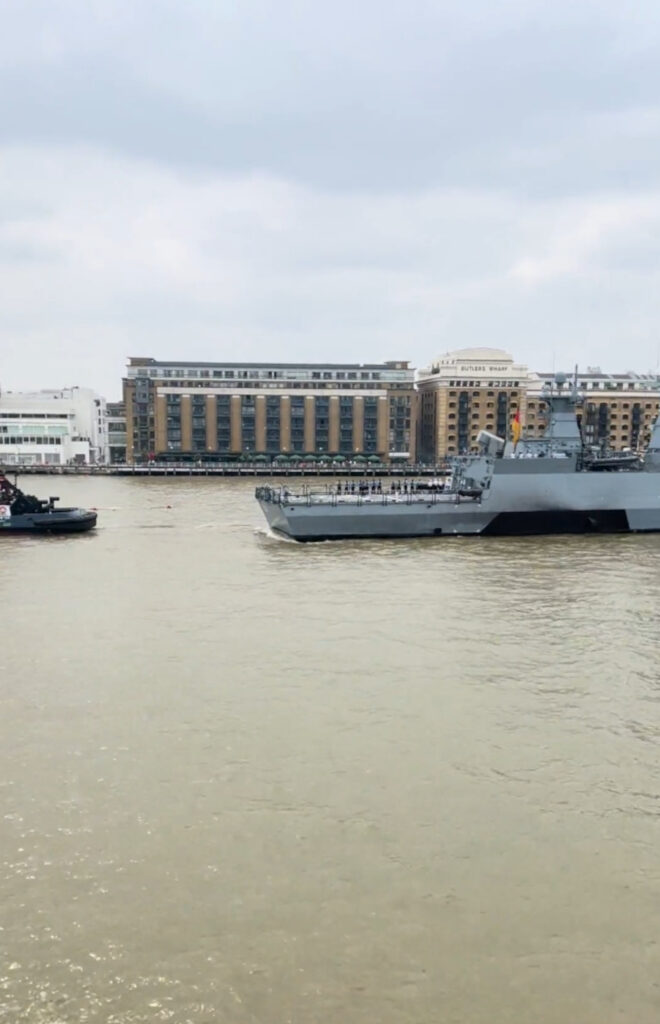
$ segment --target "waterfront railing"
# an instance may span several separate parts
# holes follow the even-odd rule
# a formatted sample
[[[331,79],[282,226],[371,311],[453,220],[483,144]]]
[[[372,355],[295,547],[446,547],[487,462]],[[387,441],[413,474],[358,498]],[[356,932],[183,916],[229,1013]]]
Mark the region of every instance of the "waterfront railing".
[[[152,461],[144,464],[64,465],[4,464],[5,471],[26,475],[83,475],[147,477],[151,476],[192,477],[206,476],[295,477],[361,477],[365,478],[384,477],[438,477],[447,475],[451,470],[448,462],[433,464],[407,463],[377,463],[348,461],[341,463],[304,461],[292,463],[265,462],[256,460],[217,463],[171,462]]]

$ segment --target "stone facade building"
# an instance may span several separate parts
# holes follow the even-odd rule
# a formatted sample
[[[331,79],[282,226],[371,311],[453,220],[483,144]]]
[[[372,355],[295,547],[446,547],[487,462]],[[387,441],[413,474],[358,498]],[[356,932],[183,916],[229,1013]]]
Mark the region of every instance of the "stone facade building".
[[[504,437],[508,436],[512,419],[519,409],[524,423],[525,400],[531,375],[527,367],[514,361],[512,356],[502,350],[490,348],[476,348],[449,352],[436,359],[429,368],[418,371],[417,382],[420,415],[419,426],[420,457],[426,461],[440,461],[446,457],[474,450],[479,430],[486,430]]]
[[[271,456],[284,455],[375,455],[386,460],[397,456],[410,462],[416,459],[417,396],[414,385],[414,371],[405,360],[373,364],[252,363],[242,362],[161,362],[154,359],[130,357],[123,385],[126,420],[126,450],[128,462],[167,458],[219,461],[247,454]]]
[[[658,377],[648,374],[607,374],[595,368],[577,374],[577,388],[582,400],[577,411],[585,444],[618,451],[626,449],[637,450],[645,447],[649,440],[652,424],[660,409],[660,391]],[[528,389],[524,425],[528,435],[535,438],[543,434],[545,427],[545,405],[542,394],[543,387],[549,385],[553,378],[553,373],[540,373]]]
[[[554,374],[533,372],[502,350],[482,348],[450,352],[438,358],[428,369],[419,371],[417,377],[419,396],[419,445],[421,458],[426,461],[440,461],[449,456],[475,450],[478,433],[482,428],[510,440],[512,419],[518,412],[523,433],[531,437],[541,436],[545,429],[545,406],[543,389],[551,384]],[[648,374],[607,374],[595,367],[577,375],[577,385],[581,400],[577,410],[585,444],[617,450],[643,448],[648,441],[652,424],[660,408],[660,386],[656,376]]]

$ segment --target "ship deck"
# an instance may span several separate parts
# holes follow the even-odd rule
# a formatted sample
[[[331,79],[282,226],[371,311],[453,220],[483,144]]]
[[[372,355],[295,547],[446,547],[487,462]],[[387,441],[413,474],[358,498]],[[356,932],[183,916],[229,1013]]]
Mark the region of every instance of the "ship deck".
[[[294,492],[285,487],[262,486],[256,489],[255,496],[259,501],[281,506],[296,507],[338,507],[342,506],[357,507],[368,505],[375,506],[419,505],[424,506],[443,504],[454,504],[478,501],[480,496],[460,494],[456,491],[430,490],[401,492],[379,491],[370,491],[366,493],[337,493],[332,491],[322,492],[306,491]]]

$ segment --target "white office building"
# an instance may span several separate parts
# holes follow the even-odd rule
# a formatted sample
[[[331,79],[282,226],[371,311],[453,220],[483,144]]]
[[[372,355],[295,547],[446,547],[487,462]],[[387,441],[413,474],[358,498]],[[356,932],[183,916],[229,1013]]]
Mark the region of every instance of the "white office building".
[[[36,392],[0,392],[0,466],[102,464],[108,461],[108,438],[106,400],[89,389],[74,387]]]

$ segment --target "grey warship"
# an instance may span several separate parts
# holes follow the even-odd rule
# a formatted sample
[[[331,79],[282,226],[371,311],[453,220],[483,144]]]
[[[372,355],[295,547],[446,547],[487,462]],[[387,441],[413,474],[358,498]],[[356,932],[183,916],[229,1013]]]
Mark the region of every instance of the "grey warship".
[[[478,453],[455,458],[448,481],[435,491],[408,489],[408,493],[346,493],[305,491],[293,494],[287,487],[262,486],[256,489],[256,497],[272,531],[303,542],[355,538],[432,537],[471,535],[521,535],[600,532],[607,533],[660,531],[660,416],[656,420],[644,455],[604,453],[585,447],[575,411],[580,398],[576,384],[569,385],[565,375],[559,374],[543,395],[548,411],[547,427],[543,437],[508,441],[483,430],[478,437]]]

